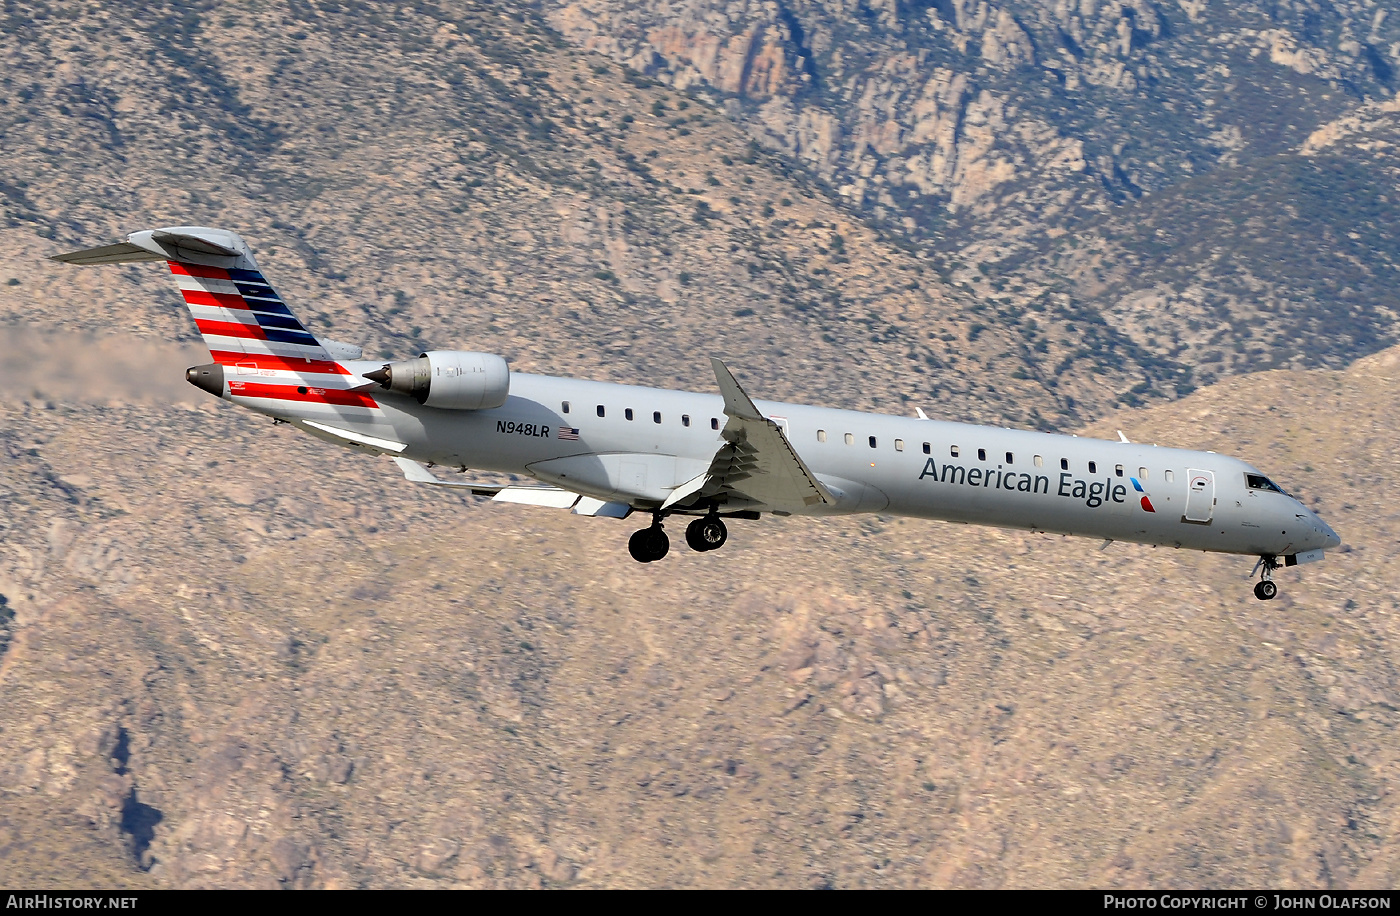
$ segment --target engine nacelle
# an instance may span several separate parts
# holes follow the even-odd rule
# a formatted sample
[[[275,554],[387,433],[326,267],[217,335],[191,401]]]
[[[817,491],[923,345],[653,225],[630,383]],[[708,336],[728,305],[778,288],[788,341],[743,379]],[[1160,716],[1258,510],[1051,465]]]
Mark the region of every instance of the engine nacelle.
[[[469,410],[497,408],[504,404],[508,397],[510,376],[506,361],[497,355],[463,351],[430,351],[415,359],[389,363],[363,377],[379,382],[383,388],[411,396],[425,406],[446,409]]]

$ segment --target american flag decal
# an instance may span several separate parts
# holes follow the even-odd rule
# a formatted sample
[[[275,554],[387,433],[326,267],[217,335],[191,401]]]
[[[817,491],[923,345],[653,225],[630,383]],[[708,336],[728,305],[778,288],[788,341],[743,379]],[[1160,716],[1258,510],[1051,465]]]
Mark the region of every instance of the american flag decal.
[[[559,427],[557,434],[558,440],[577,441],[579,438],[579,431],[577,428]]]

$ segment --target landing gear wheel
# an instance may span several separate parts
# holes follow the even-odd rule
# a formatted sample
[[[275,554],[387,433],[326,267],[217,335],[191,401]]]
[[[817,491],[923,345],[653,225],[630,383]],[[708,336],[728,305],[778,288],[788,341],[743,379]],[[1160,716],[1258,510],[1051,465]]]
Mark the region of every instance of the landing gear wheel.
[[[648,530],[648,537],[653,561],[663,559],[669,551],[670,543],[668,537],[660,526],[656,526]]]
[[[662,528],[658,525],[636,531],[629,539],[628,548],[632,557],[639,562],[648,563],[661,559],[669,552],[669,539]]]
[[[642,529],[633,533],[629,539],[628,546],[629,552],[633,559],[642,563],[647,563],[653,561],[649,549],[649,536],[650,529]]]
[[[1277,595],[1278,589],[1276,584],[1271,580],[1265,579],[1256,584],[1254,591],[1255,596],[1260,600],[1271,600]]]
[[[717,549],[727,541],[727,528],[721,519],[716,516],[708,516],[692,521],[686,531],[686,540],[689,547],[698,552],[704,552]]]

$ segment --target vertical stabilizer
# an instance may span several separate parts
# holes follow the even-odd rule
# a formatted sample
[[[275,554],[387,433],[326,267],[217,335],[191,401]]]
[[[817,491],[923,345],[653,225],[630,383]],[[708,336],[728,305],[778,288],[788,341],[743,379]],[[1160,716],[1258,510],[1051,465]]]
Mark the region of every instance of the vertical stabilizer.
[[[370,395],[350,390],[364,383],[337,359],[347,349],[341,344],[334,355],[295,316],[261,272],[246,242],[233,231],[203,227],[173,227],[132,233],[127,242],[55,256],[52,260],[79,265],[166,260],[215,364],[221,367],[227,397],[255,399],[263,407],[273,406],[270,401],[299,402],[338,408],[351,407],[378,409]]]

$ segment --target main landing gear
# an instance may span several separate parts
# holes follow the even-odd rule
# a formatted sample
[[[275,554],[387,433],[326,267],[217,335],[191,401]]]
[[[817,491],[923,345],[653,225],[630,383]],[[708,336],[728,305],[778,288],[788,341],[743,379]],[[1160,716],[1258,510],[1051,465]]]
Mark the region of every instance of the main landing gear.
[[[628,548],[632,557],[639,562],[648,563],[662,559],[669,551],[670,542],[662,526],[659,514],[650,527],[638,530],[629,539]]]
[[[1261,580],[1254,586],[1254,595],[1260,600],[1270,600],[1277,596],[1278,588],[1272,577],[1279,564],[1276,556],[1270,555],[1263,555],[1256,566],[1256,570],[1262,569]]]
[[[723,521],[714,513],[705,517],[696,519],[687,526],[686,539],[688,546],[699,553],[714,550],[724,545],[727,539],[727,528]]]
[[[650,527],[638,530],[631,535],[628,544],[629,553],[637,562],[648,563],[662,559],[669,552],[670,542],[662,526],[663,516],[657,512]],[[712,551],[724,545],[727,540],[727,527],[720,517],[713,512],[706,516],[693,520],[686,528],[686,544],[697,552]]]

